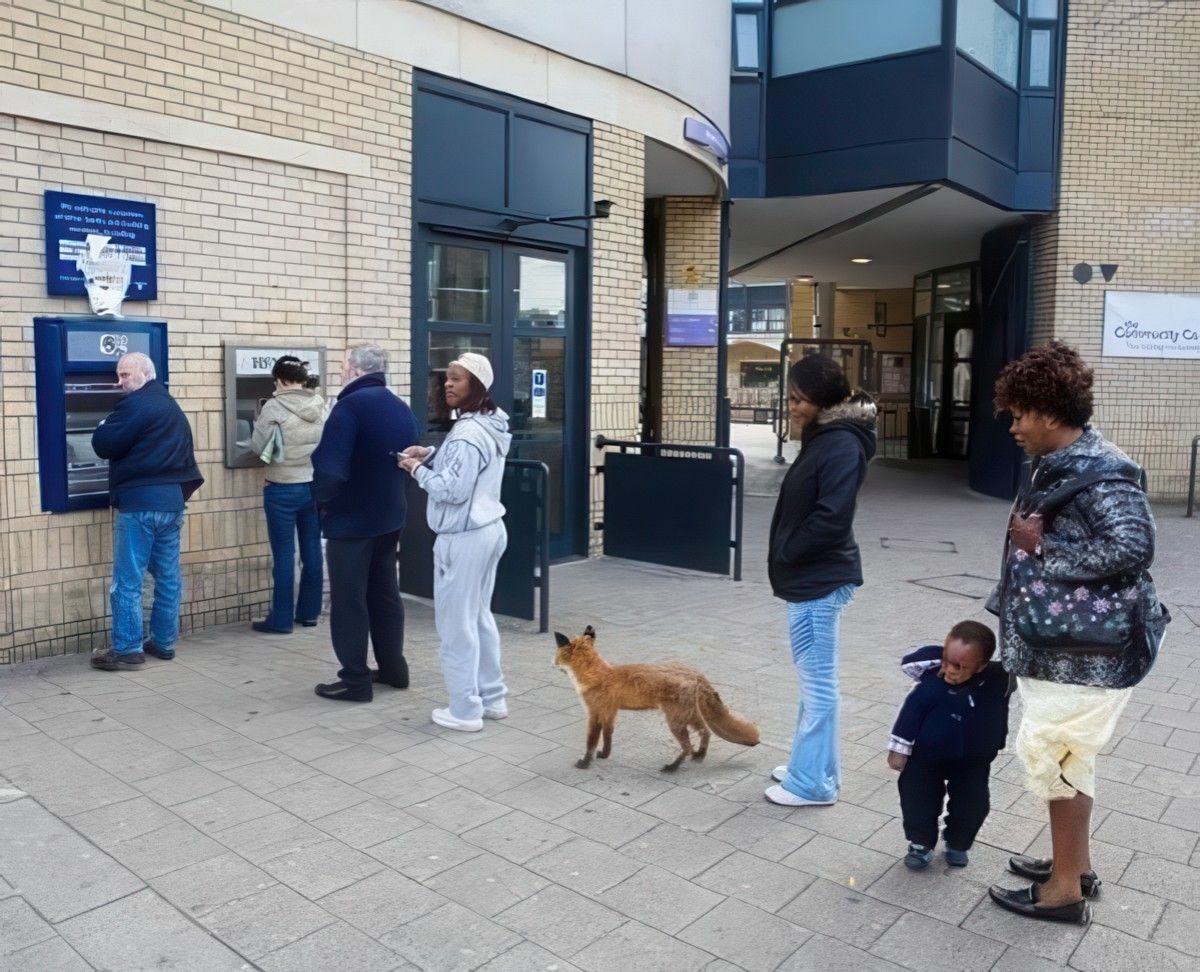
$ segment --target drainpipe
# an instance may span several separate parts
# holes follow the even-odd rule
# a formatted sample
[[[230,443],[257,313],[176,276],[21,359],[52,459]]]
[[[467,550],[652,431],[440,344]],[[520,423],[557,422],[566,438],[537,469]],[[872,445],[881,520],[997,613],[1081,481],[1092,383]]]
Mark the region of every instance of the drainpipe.
[[[729,411],[727,406],[728,326],[728,285],[730,218],[730,200],[722,199],[721,206],[718,278],[719,282],[717,315],[718,319],[717,367],[715,425],[714,444],[718,447],[729,447]]]

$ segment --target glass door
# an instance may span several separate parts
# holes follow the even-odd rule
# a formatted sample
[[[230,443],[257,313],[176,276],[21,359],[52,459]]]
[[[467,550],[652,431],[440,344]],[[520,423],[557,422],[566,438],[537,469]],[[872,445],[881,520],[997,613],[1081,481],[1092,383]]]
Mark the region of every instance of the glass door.
[[[426,233],[420,241],[413,341],[413,407],[427,442],[439,442],[452,425],[443,390],[446,366],[458,355],[473,350],[488,356],[495,372],[492,399],[509,414],[513,440],[509,457],[542,461],[550,470],[548,504],[551,556],[557,558],[583,552],[586,479],[581,457],[584,397],[578,376],[575,256],[570,250],[557,251]]]

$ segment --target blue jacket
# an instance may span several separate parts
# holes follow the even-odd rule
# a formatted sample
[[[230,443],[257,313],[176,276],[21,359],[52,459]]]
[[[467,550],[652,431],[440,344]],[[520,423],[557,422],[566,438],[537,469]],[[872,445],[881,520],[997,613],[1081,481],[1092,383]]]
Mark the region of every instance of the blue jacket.
[[[134,486],[179,484],[186,501],[204,482],[195,460],[191,429],[182,410],[161,382],[151,379],[141,388],[121,398],[113,411],[93,432],[92,447],[98,456],[108,460],[110,502],[119,507],[120,492]]]
[[[791,603],[819,599],[848,584],[861,587],[863,580],[860,555],[853,531],[857,497],[876,447],[874,407],[849,401],[822,411],[815,424],[805,430],[801,451],[784,478],[770,528],[768,562],[769,578],[775,595]]]
[[[990,662],[984,670],[966,682],[956,686],[948,685],[938,674],[942,649],[941,645],[929,645],[914,651],[904,657],[901,667],[918,682],[902,704],[891,734],[889,749],[907,755],[935,759],[956,759],[968,756],[986,756],[993,759],[1006,742],[1011,679],[998,662]]]
[[[314,497],[320,512],[323,535],[331,539],[364,538],[378,536],[402,529],[406,521],[406,493],[408,474],[398,468],[394,454],[418,442],[417,424],[410,407],[387,388],[383,373],[370,373],[353,380],[342,390],[328,418],[319,443],[312,455]]]

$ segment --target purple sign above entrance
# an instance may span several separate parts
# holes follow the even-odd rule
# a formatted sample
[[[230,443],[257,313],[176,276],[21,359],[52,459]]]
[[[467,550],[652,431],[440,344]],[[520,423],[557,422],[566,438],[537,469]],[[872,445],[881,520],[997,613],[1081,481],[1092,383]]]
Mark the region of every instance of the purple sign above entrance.
[[[683,134],[685,139],[704,148],[716,157],[720,164],[726,164],[729,154],[729,145],[727,139],[719,130],[705,122],[695,118],[687,117],[685,121]]]

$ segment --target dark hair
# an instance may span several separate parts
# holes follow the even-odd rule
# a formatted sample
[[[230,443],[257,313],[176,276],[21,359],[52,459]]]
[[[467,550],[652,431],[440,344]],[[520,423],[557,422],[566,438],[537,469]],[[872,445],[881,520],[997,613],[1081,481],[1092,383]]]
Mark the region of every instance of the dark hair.
[[[273,367],[271,374],[274,379],[290,384],[306,385],[309,379],[309,375],[305,364],[298,357],[291,355],[283,355],[278,358]]]
[[[1032,412],[1056,419],[1073,428],[1083,428],[1091,418],[1093,411],[1093,373],[1075,349],[1059,341],[1051,341],[1046,347],[1032,349],[1005,366],[995,383],[995,408],[997,412],[1008,411]]]
[[[820,408],[829,408],[845,400],[851,393],[850,386],[840,365],[829,356],[821,354],[808,354],[792,365],[788,373],[788,383]]]
[[[949,632],[948,638],[957,640],[980,649],[986,661],[990,661],[996,650],[996,639],[994,633],[988,626],[976,621],[966,620],[955,624]]]
[[[497,406],[491,398],[489,392],[482,383],[473,373],[467,372],[469,383],[469,393],[465,401],[459,404],[458,409],[459,413],[475,413],[492,414],[496,412]]]

